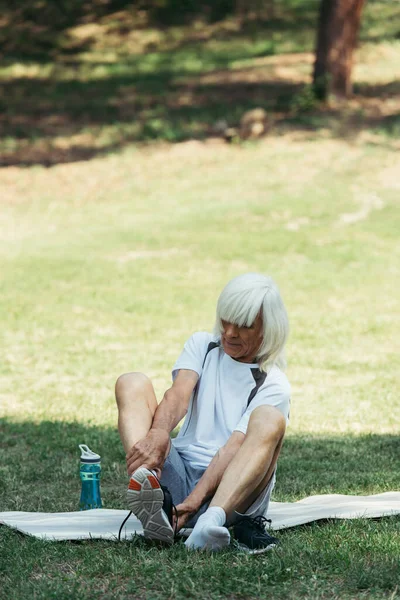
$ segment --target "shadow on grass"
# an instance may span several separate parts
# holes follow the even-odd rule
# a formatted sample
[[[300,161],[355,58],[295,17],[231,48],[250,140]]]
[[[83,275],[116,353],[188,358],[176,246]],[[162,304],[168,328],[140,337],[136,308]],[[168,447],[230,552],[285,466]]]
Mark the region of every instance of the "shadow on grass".
[[[29,422],[12,422],[6,419],[0,419],[0,464],[2,470],[0,480],[0,510],[55,511],[77,510],[80,496],[79,459],[80,455],[79,444],[86,444],[102,456],[102,496],[107,506],[122,507],[123,490],[126,486],[125,455],[116,429],[96,427],[77,423],[53,422],[42,422],[38,424]]]
[[[173,143],[191,139],[204,139],[212,133],[213,126],[218,119],[225,119],[228,124],[236,125],[245,111],[260,106],[271,112],[277,108],[277,104],[288,104],[292,96],[302,87],[298,84],[285,81],[235,83],[224,80],[224,74],[215,74],[216,81],[204,85],[193,79],[180,83],[176,74],[161,70],[154,74],[120,75],[86,82],[78,81],[59,81],[52,79],[33,81],[28,78],[20,78],[0,84],[2,97],[8,100],[2,104],[3,115],[0,119],[0,130],[3,140],[3,154],[0,158],[0,166],[16,165],[27,166],[35,164],[50,165],[87,159],[119,149],[133,142],[147,142],[157,140]]]
[[[163,41],[159,44],[149,41],[147,52],[141,54],[124,42],[124,36],[143,27],[126,9],[131,5],[124,0],[79,2],[72,0],[55,3],[44,0],[39,16],[29,1],[23,0],[15,14],[9,6],[0,27],[0,40],[10,56],[2,62],[6,71],[0,81],[0,166],[52,165],[86,160],[122,149],[129,144],[162,141],[173,143],[193,139],[204,139],[213,134],[216,121],[223,120],[230,126],[237,126],[243,114],[252,108],[262,107],[278,122],[289,128],[304,130],[332,129],[332,135],[347,138],[366,128],[375,129],[389,136],[397,136],[399,113],[363,114],[362,107],[340,125],[342,111],[330,112],[325,110],[293,111],[311,72],[311,66],[303,54],[293,54],[286,58],[283,52],[304,50],[315,28],[317,5],[314,1],[286,0],[273,19],[244,21],[236,28],[222,26],[218,29],[187,27],[177,35],[160,26]],[[98,25],[104,16],[110,19],[103,37],[104,51],[93,51],[94,35],[82,36],[70,47],[65,36],[69,28],[78,24]],[[385,101],[399,96],[399,83],[360,86],[355,90],[362,105],[372,99]],[[383,18],[380,12],[371,12],[364,40]],[[385,8],[388,23],[394,9],[391,5]],[[104,59],[109,50],[117,62],[111,63]],[[110,33],[115,46],[108,48],[107,37]],[[90,63],[80,54],[87,50]],[[381,11],[381,1],[371,4]],[[240,69],[235,61],[245,61]],[[275,61],[261,61],[271,56]]]
[[[398,473],[400,472],[400,436],[384,434],[353,435],[352,434],[315,436],[303,435],[289,435],[285,441],[279,462],[277,484],[275,492],[275,500],[279,501],[298,500],[308,495],[335,493],[365,495],[399,489]]]
[[[237,126],[244,112],[256,107],[262,107],[275,119],[291,128],[316,131],[330,126],[330,118],[340,122],[342,111],[314,110],[293,114],[292,107],[303,88],[303,84],[281,78],[272,72],[270,76],[261,69],[253,69],[250,77],[245,69],[236,70],[233,77],[223,70],[190,75],[169,70],[161,63],[153,73],[129,73],[128,67],[126,73],[85,81],[74,80],[64,81],[52,77],[35,80],[28,78],[18,78],[0,83],[0,103],[2,110],[0,125],[3,152],[0,158],[0,166],[41,164],[45,166],[88,159],[122,149],[129,144],[156,141],[179,142],[191,139],[204,139],[214,134],[215,123],[222,119],[230,126]],[[399,95],[400,83],[394,82],[386,85],[360,86],[356,89],[361,108],[354,111],[341,128],[331,129],[336,137],[350,138],[364,129],[378,130],[392,137],[399,133],[399,114],[380,115],[378,110],[372,116],[364,112],[362,102],[372,98],[385,100]]]
[[[0,418],[0,462],[2,475],[0,479],[0,510],[49,511],[53,512],[77,510],[80,490],[78,444],[85,443],[102,456],[102,495],[105,506],[109,508],[123,508],[127,478],[123,451],[116,429],[64,422],[14,422]],[[294,501],[310,495],[332,493],[364,495],[398,489],[398,474],[400,470],[400,437],[392,435],[366,435],[355,436],[343,435],[311,436],[291,435],[286,439],[279,463],[277,486],[273,498],[278,501]]]

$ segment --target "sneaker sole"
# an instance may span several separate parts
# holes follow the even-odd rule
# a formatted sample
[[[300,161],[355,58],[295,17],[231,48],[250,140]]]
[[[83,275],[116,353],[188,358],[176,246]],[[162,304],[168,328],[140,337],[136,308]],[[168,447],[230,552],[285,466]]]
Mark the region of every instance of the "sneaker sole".
[[[157,479],[148,469],[141,467],[132,474],[127,491],[127,505],[134,515],[141,521],[145,538],[161,541],[168,544],[172,544],[174,540],[174,533],[166,514],[162,509],[164,498],[164,494]]]
[[[250,549],[249,547],[244,544],[239,543],[235,540],[235,546],[238,550],[250,555],[256,555],[264,553],[273,549],[277,547],[278,543],[272,543],[266,547],[254,549]]]

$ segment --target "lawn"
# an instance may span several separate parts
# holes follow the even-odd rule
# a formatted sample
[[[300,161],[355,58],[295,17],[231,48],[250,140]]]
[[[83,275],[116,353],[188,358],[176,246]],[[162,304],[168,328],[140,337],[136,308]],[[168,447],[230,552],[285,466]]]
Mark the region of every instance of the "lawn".
[[[0,364],[0,510],[49,511],[77,510],[80,492],[78,443],[86,443],[103,456],[102,496],[107,508],[124,508],[126,481],[123,450],[118,438],[113,387],[118,374],[136,369],[152,376],[159,399],[170,382],[170,369],[185,340],[196,330],[211,330],[218,293],[229,278],[249,270],[267,272],[277,280],[290,315],[291,333],[287,349],[292,393],[291,421],[280,461],[274,501],[294,501],[309,495],[328,493],[372,494],[399,489],[400,462],[398,376],[400,362],[398,205],[400,164],[398,142],[383,120],[397,107],[391,94],[382,97],[375,124],[355,103],[346,115],[312,113],[319,126],[288,119],[259,142],[240,145],[205,138],[168,145],[165,134],[154,144],[124,137],[122,145],[94,152],[90,161],[78,161],[70,129],[31,140],[9,134],[6,168],[0,169],[0,336],[2,352]],[[229,550],[216,555],[187,553],[180,542],[171,549],[161,549],[138,540],[131,542],[46,543],[0,528],[0,599],[79,600],[125,598],[153,600],[193,598],[214,600],[247,598],[390,599],[400,598],[399,519],[394,517],[371,521],[323,522],[279,532],[280,548],[261,557],[246,557]],[[367,85],[389,89],[399,54],[398,40],[374,40],[372,27],[360,49],[356,75],[360,89]],[[289,80],[306,78],[307,53],[289,65],[287,55],[269,57],[244,56],[252,69],[271,60]],[[25,84],[29,66],[33,80],[39,71],[54,108],[63,71],[59,65],[52,89],[40,63],[20,66]],[[2,71],[3,81],[14,89],[17,66]],[[44,166],[55,144],[64,149],[50,169]],[[101,121],[89,142],[107,135],[108,123]],[[117,56],[113,69],[124,68],[125,62]],[[23,95],[14,115],[25,111]]]

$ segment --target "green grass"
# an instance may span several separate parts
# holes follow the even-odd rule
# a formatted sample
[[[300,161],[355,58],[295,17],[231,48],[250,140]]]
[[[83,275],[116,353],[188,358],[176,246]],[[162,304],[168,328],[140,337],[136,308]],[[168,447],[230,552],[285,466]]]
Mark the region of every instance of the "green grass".
[[[194,331],[211,329],[218,292],[230,277],[250,269],[271,273],[280,285],[291,319],[288,374],[293,388],[291,423],[280,461],[275,501],[294,501],[311,494],[332,493],[370,494],[398,489],[400,407],[396,387],[399,365],[399,336],[398,155],[383,144],[324,139],[318,134],[296,137],[289,133],[242,147],[194,142],[139,151],[132,147],[120,153],[81,163],[0,171],[2,195],[0,239],[0,340],[2,351],[0,366],[0,510],[49,511],[77,510],[80,496],[78,443],[87,443],[103,456],[102,494],[106,507],[123,508],[126,482],[123,451],[117,435],[113,385],[120,372],[143,370],[153,378],[158,398],[170,382],[170,369],[186,338]],[[119,544],[106,542],[46,543],[0,528],[0,598],[20,599],[165,598],[225,599],[254,598],[382,599],[399,597],[399,519],[394,517],[371,521],[323,522],[280,532],[281,547],[267,556],[248,558],[229,550],[218,555],[187,554],[181,544],[162,550],[139,541]]]

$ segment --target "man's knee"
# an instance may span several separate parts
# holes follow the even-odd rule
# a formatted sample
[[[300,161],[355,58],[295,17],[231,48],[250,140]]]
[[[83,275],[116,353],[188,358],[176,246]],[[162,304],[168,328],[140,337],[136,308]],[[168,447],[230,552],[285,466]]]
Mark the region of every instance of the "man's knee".
[[[264,442],[269,443],[274,443],[277,445],[281,442],[285,434],[286,426],[286,422],[284,416],[275,407],[264,405],[258,407],[251,413],[246,436],[250,436],[255,439],[260,443]]]
[[[115,392],[116,400],[118,405],[127,401],[134,401],[136,397],[141,395],[152,389],[152,385],[150,379],[145,374],[138,372],[133,372],[129,373],[125,373],[118,377],[115,386]]]

